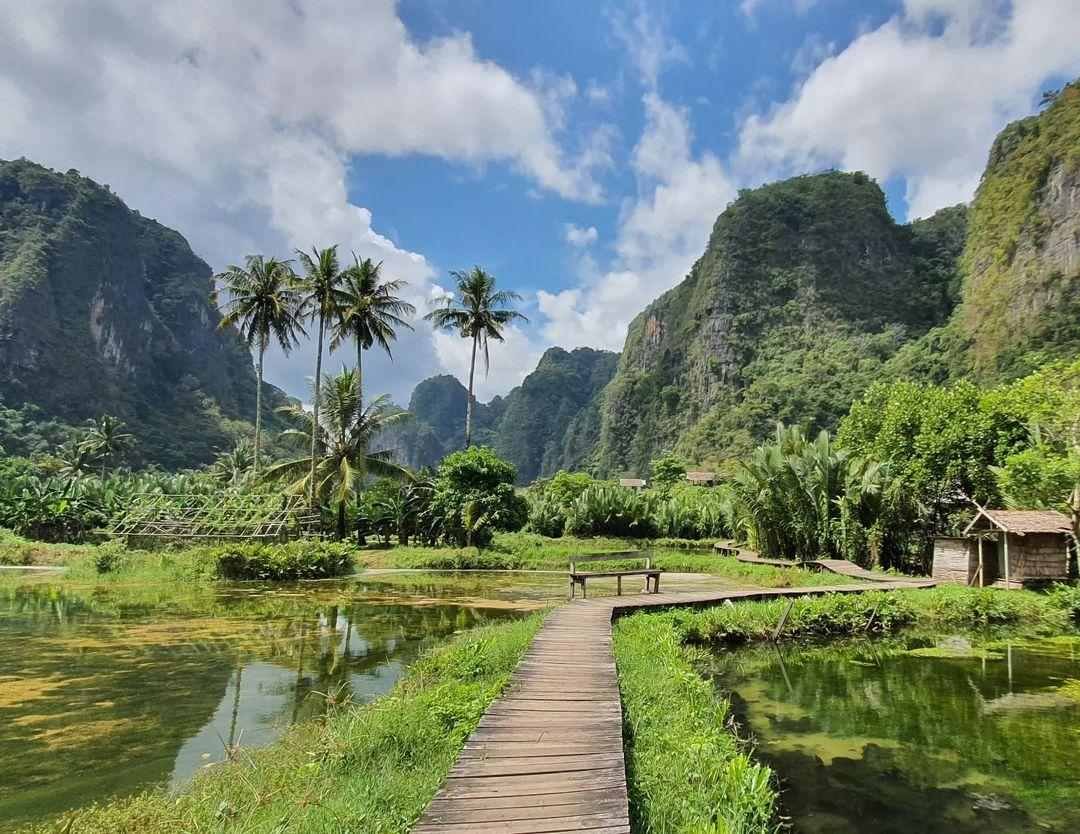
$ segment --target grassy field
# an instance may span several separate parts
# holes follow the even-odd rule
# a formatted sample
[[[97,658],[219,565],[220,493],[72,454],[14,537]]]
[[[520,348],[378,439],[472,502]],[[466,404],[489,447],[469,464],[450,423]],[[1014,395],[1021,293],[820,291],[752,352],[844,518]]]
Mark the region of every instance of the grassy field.
[[[648,550],[656,567],[669,572],[698,573],[721,577],[736,584],[764,587],[820,586],[851,583],[846,577],[801,569],[745,564],[713,552],[707,543],[693,551],[680,540],[653,542],[610,538],[578,539],[569,537],[553,539],[527,533],[498,534],[492,547],[479,552],[476,548],[391,547],[384,549],[358,549],[353,553],[358,569],[472,570],[539,570],[565,572],[572,556]],[[0,561],[22,559],[22,554],[31,553],[30,563],[67,566],[66,573],[32,577],[10,571],[0,571],[0,586],[36,581],[85,586],[89,584],[122,585],[176,583],[205,583],[217,580],[211,549],[204,547],[147,551],[126,551],[117,542],[100,545],[51,545],[25,541],[8,533],[0,535]],[[614,560],[604,566],[634,566],[640,562]]]
[[[23,834],[53,834],[58,831],[82,834],[180,834],[186,832],[274,833],[302,831],[306,834],[341,834],[345,832],[406,833],[441,784],[464,742],[491,701],[497,696],[543,619],[539,613],[514,623],[479,629],[460,636],[416,662],[390,694],[368,706],[335,706],[324,721],[296,726],[272,747],[254,751],[237,750],[229,763],[212,766],[178,794],[156,791],[71,813],[57,821],[23,829]]]

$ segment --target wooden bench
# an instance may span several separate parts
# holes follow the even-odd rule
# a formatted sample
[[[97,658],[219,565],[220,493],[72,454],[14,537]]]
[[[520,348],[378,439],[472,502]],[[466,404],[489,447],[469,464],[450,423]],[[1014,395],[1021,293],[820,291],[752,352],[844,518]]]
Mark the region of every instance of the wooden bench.
[[[586,583],[589,578],[615,577],[617,581],[617,595],[622,596],[622,578],[626,576],[645,576],[645,593],[659,593],[659,582],[661,571],[651,567],[651,556],[642,556],[636,551],[628,551],[591,556],[575,557],[570,560],[569,571],[569,599],[575,599],[577,584],[581,587],[583,599],[587,598]],[[644,561],[644,568],[627,570],[583,571],[578,569],[578,565],[600,562],[623,561],[630,560]]]

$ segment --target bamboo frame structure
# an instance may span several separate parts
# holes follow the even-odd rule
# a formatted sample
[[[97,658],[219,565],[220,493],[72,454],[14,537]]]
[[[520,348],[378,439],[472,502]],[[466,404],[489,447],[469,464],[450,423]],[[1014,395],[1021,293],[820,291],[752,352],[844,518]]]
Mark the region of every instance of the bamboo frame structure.
[[[178,539],[282,541],[313,534],[317,531],[319,516],[311,511],[303,495],[284,496],[275,494],[215,495],[140,493],[133,496],[130,508],[108,532],[110,536],[127,540],[142,538],[161,539]]]

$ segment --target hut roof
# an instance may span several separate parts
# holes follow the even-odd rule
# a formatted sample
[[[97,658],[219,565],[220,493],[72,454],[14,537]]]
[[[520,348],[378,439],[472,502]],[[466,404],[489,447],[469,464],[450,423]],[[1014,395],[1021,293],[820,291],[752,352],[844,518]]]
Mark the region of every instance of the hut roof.
[[[711,482],[717,480],[717,475],[715,472],[699,471],[689,471],[684,475],[688,481],[693,483],[700,482]]]
[[[645,480],[638,478],[623,478],[619,480],[620,486],[627,487],[644,487],[646,484]]]
[[[981,518],[985,518],[991,525],[1000,530],[1022,535],[1030,533],[1053,533],[1068,534],[1072,532],[1072,525],[1070,519],[1062,513],[1052,510],[993,510],[981,509],[963,532],[966,536]]]

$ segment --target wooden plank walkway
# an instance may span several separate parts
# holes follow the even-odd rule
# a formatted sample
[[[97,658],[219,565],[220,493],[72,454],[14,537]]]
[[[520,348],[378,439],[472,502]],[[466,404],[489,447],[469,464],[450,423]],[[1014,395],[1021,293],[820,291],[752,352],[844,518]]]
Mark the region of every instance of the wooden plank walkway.
[[[818,568],[849,577],[871,582],[886,583],[901,581],[891,576],[871,572],[852,562],[844,559],[791,560],[764,558],[751,550],[735,548],[726,543],[717,543],[716,550],[721,553],[735,553],[736,560],[745,563],[784,567]]]
[[[587,832],[591,834],[629,834],[629,815],[623,753],[621,701],[612,647],[612,618],[642,609],[715,604],[719,602],[839,593],[865,593],[867,586],[841,586],[654,594],[579,600],[561,606],[547,617],[501,696],[493,702],[466,743],[447,779],[412,831],[416,834],[554,834],[558,832]],[[873,590],[933,586],[933,582],[884,582]]]

